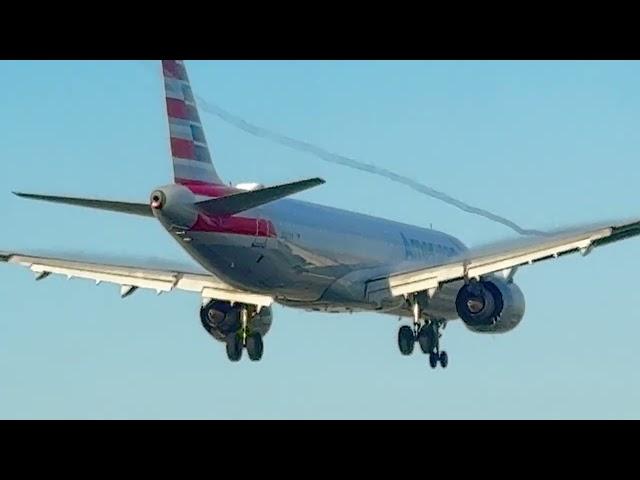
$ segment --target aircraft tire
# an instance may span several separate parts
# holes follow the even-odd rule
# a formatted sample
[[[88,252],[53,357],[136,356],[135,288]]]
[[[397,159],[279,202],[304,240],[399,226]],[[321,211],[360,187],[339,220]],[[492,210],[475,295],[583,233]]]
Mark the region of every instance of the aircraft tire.
[[[246,346],[247,352],[251,361],[260,361],[263,355],[264,346],[262,336],[258,333],[253,333],[247,336],[246,342]]]
[[[226,352],[229,360],[233,362],[237,362],[241,359],[242,355],[243,348],[242,339],[240,335],[236,334],[232,334],[227,338],[226,343]]]
[[[428,325],[424,325],[420,330],[418,334],[418,342],[420,346],[421,350],[424,354],[428,354],[434,351],[435,348],[435,344],[433,336],[433,331],[429,329]]]
[[[438,354],[434,352],[431,352],[429,356],[429,363],[432,369],[434,369],[437,367],[439,358],[438,359]]]
[[[448,364],[448,355],[446,351],[441,351],[439,357],[439,361],[442,368],[446,368]]]
[[[400,328],[398,332],[398,345],[401,353],[406,356],[411,355],[413,351],[415,344],[416,339],[413,331],[411,327],[405,325]]]

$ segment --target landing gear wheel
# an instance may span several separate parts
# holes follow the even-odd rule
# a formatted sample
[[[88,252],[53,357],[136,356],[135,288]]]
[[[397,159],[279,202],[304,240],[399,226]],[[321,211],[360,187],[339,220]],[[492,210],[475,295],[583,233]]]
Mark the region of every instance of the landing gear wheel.
[[[406,356],[411,355],[413,351],[416,339],[413,331],[411,327],[405,325],[400,328],[398,334],[398,345],[401,353]]]
[[[232,334],[227,338],[226,343],[226,349],[227,355],[230,361],[234,362],[238,362],[242,356],[243,346],[242,337],[237,334]]]
[[[428,354],[434,350],[435,346],[433,331],[428,327],[430,326],[424,325],[418,333],[417,339],[420,346],[421,350],[424,354]]]
[[[259,361],[262,357],[264,348],[263,343],[262,336],[258,333],[253,333],[248,335],[246,339],[246,347],[250,360],[255,361]]]
[[[429,363],[432,369],[434,369],[437,367],[438,361],[438,354],[434,352],[431,352],[429,355]]]
[[[448,364],[448,355],[446,351],[441,351],[439,357],[439,361],[442,368],[446,368]]]
[[[215,312],[207,306],[200,309],[200,318],[202,325],[209,334],[213,335],[215,330]],[[224,340],[224,338],[221,339]]]

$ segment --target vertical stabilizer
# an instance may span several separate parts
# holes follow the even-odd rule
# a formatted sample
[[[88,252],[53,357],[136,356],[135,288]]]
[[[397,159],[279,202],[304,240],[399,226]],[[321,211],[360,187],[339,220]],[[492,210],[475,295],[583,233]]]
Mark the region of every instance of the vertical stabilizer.
[[[163,60],[162,65],[165,89],[166,103],[170,135],[170,143],[175,183],[186,184],[223,184],[214,168],[194,98],[183,61],[179,60]]]

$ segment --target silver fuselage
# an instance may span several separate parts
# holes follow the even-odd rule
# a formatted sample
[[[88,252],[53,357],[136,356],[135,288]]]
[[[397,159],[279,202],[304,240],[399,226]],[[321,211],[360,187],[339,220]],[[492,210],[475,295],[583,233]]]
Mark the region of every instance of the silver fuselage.
[[[366,280],[403,268],[420,267],[437,264],[466,250],[464,244],[456,238],[441,232],[344,210],[291,199],[283,199],[238,215],[246,220],[255,221],[255,234],[218,231],[201,231],[196,228],[180,229],[160,214],[158,218],[169,232],[202,267],[236,288],[273,296],[277,302],[285,305],[312,310],[335,312],[373,310],[396,315],[410,315],[403,298],[382,306],[367,301],[364,290]],[[452,284],[440,289],[430,302],[427,314],[447,319],[456,318],[455,297],[460,285]]]

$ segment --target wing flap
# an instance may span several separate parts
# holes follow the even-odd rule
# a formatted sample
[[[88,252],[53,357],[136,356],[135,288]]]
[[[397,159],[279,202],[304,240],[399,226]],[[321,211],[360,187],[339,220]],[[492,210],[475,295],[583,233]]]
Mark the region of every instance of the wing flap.
[[[181,290],[199,293],[203,299],[214,299],[232,302],[238,302],[262,306],[270,306],[274,300],[268,296],[237,289],[225,283],[213,275],[174,270],[169,270],[98,263],[80,261],[69,259],[25,255],[20,253],[0,252],[0,261],[20,265],[28,268],[37,275],[36,279],[41,279],[52,274],[64,275],[68,278],[78,278],[92,280],[98,283],[109,283],[121,286],[121,296],[126,297],[139,288],[153,290],[159,293]]]
[[[152,289],[158,292],[166,292],[171,291],[175,283],[175,277],[167,275],[165,279],[120,273],[116,274],[111,272],[103,272],[97,269],[91,270],[69,266],[59,266],[34,263],[29,267],[35,274],[56,274],[65,275],[69,278],[78,278],[94,280],[97,283],[110,283],[132,287]]]
[[[238,193],[223,197],[199,202],[196,205],[200,210],[207,214],[216,216],[231,215],[245,211],[274,201],[317,186],[326,182],[318,177],[300,181]]]

